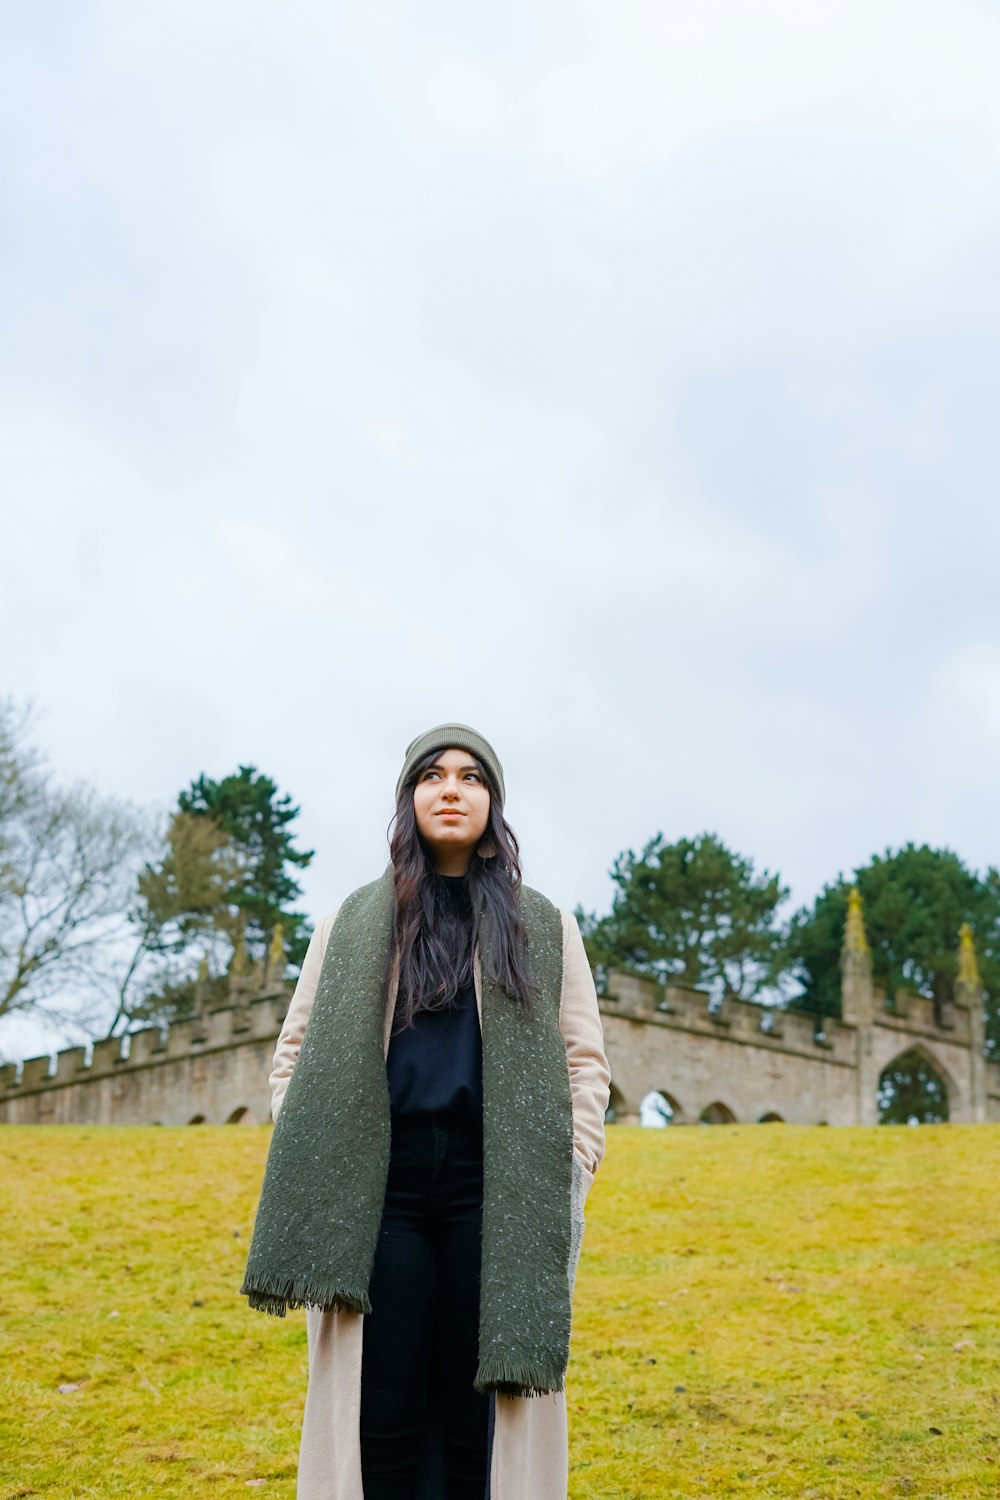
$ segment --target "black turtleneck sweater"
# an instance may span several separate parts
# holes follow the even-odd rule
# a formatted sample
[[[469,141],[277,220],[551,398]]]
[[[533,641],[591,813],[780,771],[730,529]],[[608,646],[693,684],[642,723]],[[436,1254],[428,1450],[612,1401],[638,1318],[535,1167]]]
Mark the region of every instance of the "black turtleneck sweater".
[[[481,1035],[474,987],[471,982],[446,1009],[418,1013],[412,1027],[399,1030],[396,1017],[386,1062],[391,1114],[396,1117],[432,1114],[457,1118],[482,1118],[482,1062]],[[471,924],[472,913],[465,876],[440,876],[448,904]]]

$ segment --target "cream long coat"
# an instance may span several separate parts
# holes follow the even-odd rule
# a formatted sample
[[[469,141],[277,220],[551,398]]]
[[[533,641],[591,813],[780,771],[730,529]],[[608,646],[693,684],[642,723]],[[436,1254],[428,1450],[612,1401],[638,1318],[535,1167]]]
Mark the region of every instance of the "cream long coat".
[[[362,1314],[307,1307],[308,1381],[300,1445],[297,1500],[363,1500],[359,1436],[363,1324]],[[604,1154],[610,1075],[594,984],[577,921],[571,912],[560,909],[563,927],[563,972],[559,1025],[566,1044],[573,1112],[574,1192],[573,1272],[583,1234],[583,1202]],[[565,1393],[524,1398],[495,1396],[490,1473],[489,1500],[566,1500],[568,1484],[568,1435]],[[314,1000],[326,945],[338,907],[314,931],[276,1047],[271,1075],[272,1117],[276,1120],[300,1050]],[[393,972],[388,989],[384,1035],[387,1055],[399,975]],[[479,948],[474,955],[474,983],[481,1026],[482,990]]]

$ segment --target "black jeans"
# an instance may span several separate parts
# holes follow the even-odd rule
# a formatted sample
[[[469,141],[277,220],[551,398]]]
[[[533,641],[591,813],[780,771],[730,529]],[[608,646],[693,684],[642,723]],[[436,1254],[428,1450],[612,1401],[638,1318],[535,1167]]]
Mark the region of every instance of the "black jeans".
[[[390,1163],[384,1206],[370,1287],[371,1313],[364,1317],[360,1434],[364,1500],[412,1500],[433,1370],[445,1420],[445,1460],[448,1500],[482,1500],[486,1487],[488,1397],[473,1390],[478,1352],[483,1173],[481,1121],[405,1115],[393,1121]]]

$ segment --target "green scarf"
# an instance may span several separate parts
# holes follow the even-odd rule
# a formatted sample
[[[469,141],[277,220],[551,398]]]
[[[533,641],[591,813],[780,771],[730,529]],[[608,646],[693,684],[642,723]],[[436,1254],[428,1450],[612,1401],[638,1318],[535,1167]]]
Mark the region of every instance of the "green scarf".
[[[390,1115],[384,1049],[388,962],[394,916],[394,878],[391,864],[379,879],[355,891],[344,901],[331,930],[305,1036],[272,1136],[241,1295],[256,1309],[283,1317],[287,1308],[308,1305],[369,1313],[368,1289],[383,1208],[390,1149]],[[572,1155],[572,1107],[566,1051],[559,1027],[562,974],[562,924],[559,910],[539,892],[522,886],[519,905],[528,940],[527,957],[539,991],[530,1016],[490,979],[490,951],[481,950],[482,996],[484,1194],[477,1390],[524,1396],[562,1390],[569,1349]]]

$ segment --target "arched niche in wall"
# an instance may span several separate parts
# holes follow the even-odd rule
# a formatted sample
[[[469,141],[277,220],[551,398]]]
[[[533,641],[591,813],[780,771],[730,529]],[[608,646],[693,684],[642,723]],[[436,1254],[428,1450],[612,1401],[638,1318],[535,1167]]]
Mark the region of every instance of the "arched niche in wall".
[[[714,1101],[701,1112],[699,1119],[699,1124],[712,1125],[736,1123],[736,1116],[722,1101]]]
[[[624,1096],[612,1081],[610,1085],[610,1101],[605,1114],[605,1123],[612,1123],[621,1118],[625,1111],[625,1103]]]
[[[253,1111],[248,1106],[241,1106],[231,1112],[226,1121],[227,1124],[254,1125],[258,1123],[257,1118]]]
[[[924,1046],[918,1043],[903,1049],[882,1071],[876,1088],[880,1124],[899,1124],[944,1123],[950,1118],[950,1098],[954,1090],[954,1085],[947,1071]]]

